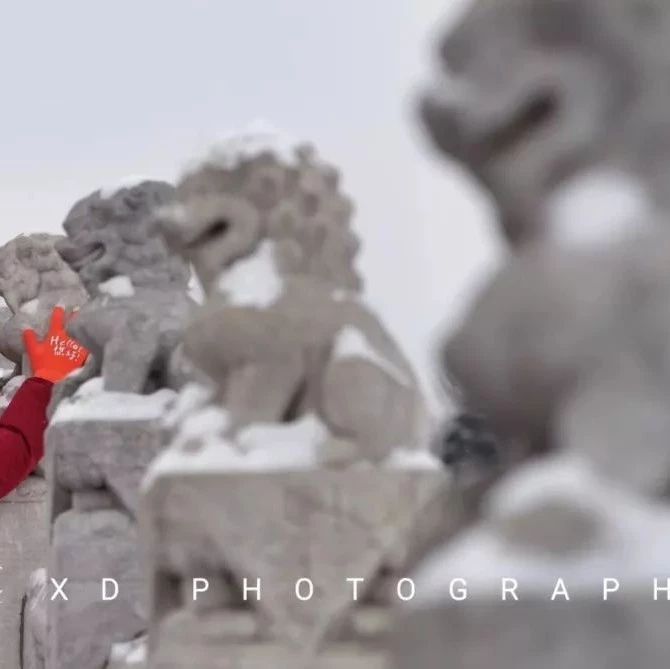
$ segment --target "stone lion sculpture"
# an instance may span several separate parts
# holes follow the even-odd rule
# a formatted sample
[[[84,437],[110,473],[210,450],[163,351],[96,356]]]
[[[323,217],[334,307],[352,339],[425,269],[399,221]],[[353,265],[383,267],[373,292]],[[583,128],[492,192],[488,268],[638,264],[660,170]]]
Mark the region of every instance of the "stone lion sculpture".
[[[556,221],[556,205],[590,185],[595,196],[608,186],[618,205],[622,191],[633,196],[643,192],[660,202],[666,201],[666,150],[663,142],[654,141],[667,134],[666,110],[669,96],[664,84],[670,64],[669,7],[665,0],[477,0],[441,41],[438,56],[439,77],[421,101],[421,115],[437,148],[466,166],[493,197],[505,235],[515,245],[532,240],[557,240],[569,233],[586,235],[598,232],[594,225],[572,222],[576,229],[565,230],[566,220]],[[597,207],[590,199],[592,216],[601,208],[611,215],[617,207],[603,207],[604,196]],[[602,234],[616,234],[618,220],[606,226]],[[623,206],[618,218],[629,216],[631,207]]]
[[[93,298],[68,326],[70,333],[89,349],[92,355],[83,373],[68,381],[71,387],[63,392],[70,395],[84,380],[102,374],[105,391],[147,393],[168,383],[171,360],[194,304],[186,292],[191,271],[180,258],[170,253],[154,227],[153,210],[169,203],[174,196],[174,188],[168,183],[148,180],[110,192],[99,190],[77,202],[68,214],[63,224],[67,237],[57,242],[57,251],[79,277]]]
[[[87,293],[78,277],[58,255],[55,246],[60,236],[39,233],[18,236],[0,248],[0,292],[11,312],[11,317],[2,320],[0,327],[0,353],[16,364],[20,364],[24,350],[22,335],[23,329],[32,328],[42,335],[54,306],[61,305],[68,309],[82,306],[88,299]]]
[[[292,143],[269,131],[239,135],[224,143],[178,183],[176,205],[163,210],[159,218],[168,244],[192,263],[208,297],[205,305],[197,311],[184,336],[185,354],[217,381],[219,399],[230,415],[229,433],[254,423],[286,423],[315,412],[332,436],[332,454],[335,459],[347,453],[374,460],[382,459],[396,446],[415,447],[424,410],[415,375],[401,351],[379,320],[360,299],[361,281],[353,266],[359,243],[349,225],[353,205],[340,189],[338,170],[320,160],[311,147]]]
[[[670,231],[668,227],[668,108],[670,93],[664,83],[670,68],[670,5],[659,0],[480,0],[442,42],[441,66],[451,77],[427,95],[422,104],[424,120],[438,148],[468,166],[494,197],[505,233],[516,253],[482,292],[463,324],[445,345],[445,361],[464,388],[504,435],[515,437],[520,456],[560,448],[586,453],[602,471],[651,493],[667,490],[670,466],[666,437],[670,431],[670,376],[668,369],[670,270]]]

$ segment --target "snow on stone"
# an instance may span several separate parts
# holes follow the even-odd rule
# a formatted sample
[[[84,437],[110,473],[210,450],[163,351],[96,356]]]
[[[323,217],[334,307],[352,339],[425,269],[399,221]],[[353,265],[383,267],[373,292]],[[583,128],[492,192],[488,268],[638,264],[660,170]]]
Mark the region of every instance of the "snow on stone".
[[[412,605],[420,607],[448,601],[452,578],[460,578],[466,580],[469,598],[501,596],[501,578],[516,578],[519,583],[519,597],[523,600],[524,592],[549,598],[558,578],[563,578],[569,591],[601,595],[602,578],[620,578],[621,587],[650,587],[651,579],[667,573],[667,557],[670,552],[670,510],[659,501],[638,497],[599,477],[587,463],[574,456],[561,455],[525,466],[502,482],[490,496],[484,509],[484,520],[477,526],[432,554],[414,576],[417,595]],[[577,510],[596,521],[597,532],[593,544],[581,550],[561,555],[510,543],[496,532],[496,521],[544,506],[553,502]]]
[[[243,307],[255,307],[261,309],[266,308],[273,304],[282,294],[283,284],[281,277],[278,273],[274,257],[274,246],[272,241],[264,240],[253,254],[247,258],[240,260],[222,274],[217,285],[217,291],[228,299],[231,305]]]
[[[189,279],[188,290],[189,297],[194,300],[197,304],[203,304],[205,301],[205,292],[201,282],[191,267],[191,275]]]
[[[131,667],[134,665],[140,665],[145,663],[147,659],[146,637],[141,637],[128,642],[120,642],[112,645],[109,658],[109,664],[111,669],[120,669],[123,667]]]
[[[172,445],[174,449],[189,450],[196,450],[196,446],[213,438],[216,439],[223,438],[223,434],[229,426],[230,420],[228,413],[218,406],[210,405],[199,410],[184,420],[181,424]]]
[[[211,405],[198,410],[183,422],[171,446],[162,453],[151,465],[142,484],[145,490],[160,476],[177,473],[285,471],[303,471],[321,467],[319,447],[330,435],[328,428],[315,414],[310,413],[291,423],[258,423],[243,429],[232,440],[221,435],[227,426],[227,413],[219,407]],[[424,470],[442,468],[438,460],[427,451],[397,449],[381,466],[392,468]]]
[[[335,289],[331,294],[332,299],[337,302],[350,301],[358,301],[358,295],[352,291],[343,289]]]
[[[548,242],[573,246],[588,245],[596,243],[607,243],[623,239],[645,228],[654,217],[650,198],[643,185],[636,179],[624,173],[601,169],[594,169],[580,174],[563,184],[550,198],[548,206]]]
[[[155,480],[163,476],[171,474],[188,474],[209,472],[238,471],[242,468],[235,465],[239,464],[240,455],[233,444],[222,437],[218,440],[208,440],[199,449],[187,451],[179,448],[170,447],[162,452],[151,464],[147,470],[141,485],[142,490],[148,490]]]
[[[245,459],[255,462],[265,468],[282,468],[286,467],[309,468],[317,465],[317,446],[329,437],[329,430],[315,414],[309,413],[299,420],[288,424],[258,424],[247,427],[238,434],[236,440],[245,455]]]
[[[219,426],[209,424],[213,414],[198,412],[192,419],[193,423],[188,429],[193,434],[197,434],[199,420],[203,443],[201,449],[188,451],[172,446],[162,453],[151,465],[143,483],[143,487],[150,486],[153,480],[167,473],[236,472],[253,471],[302,470],[317,466],[316,447],[328,434],[327,430],[318,418],[311,414],[289,424],[257,424],[240,431],[234,442],[211,433],[211,426],[216,431]]]
[[[406,448],[396,448],[390,454],[383,464],[388,467],[395,469],[428,470],[444,470],[444,466],[437,457],[425,448],[418,448],[414,449]]]
[[[32,590],[46,585],[47,577],[47,573],[46,568],[39,568],[32,571],[29,577],[28,589]]]
[[[490,518],[501,518],[530,510],[540,501],[550,499],[571,499],[571,505],[586,509],[602,506],[603,487],[595,478],[594,473],[587,462],[566,457],[548,459],[534,463],[525,468],[522,474],[503,481],[492,493],[486,507]]]
[[[20,306],[20,312],[32,315],[36,313],[39,307],[39,300],[40,299],[36,298],[25,302]]]
[[[172,220],[176,222],[184,224],[188,222],[187,208],[182,204],[178,202],[170,202],[172,203],[162,205],[154,209],[154,215],[159,219],[165,219]]]
[[[250,160],[264,153],[272,153],[281,163],[292,164],[296,163],[296,150],[303,144],[284,132],[280,131],[267,122],[262,120],[253,122],[240,131],[225,133],[215,140],[204,157],[190,161],[185,171],[190,172],[195,171],[205,164],[209,164],[219,166],[224,169],[233,169],[243,161]]]
[[[174,400],[167,409],[162,418],[162,424],[165,429],[171,430],[175,429],[192,413],[196,410],[206,405],[213,398],[213,390],[199,383],[192,382],[185,385],[180,391]]]
[[[47,569],[43,567],[32,571],[29,576],[26,597],[26,604],[30,610],[39,612],[40,617],[44,616],[46,611],[47,583]]]
[[[106,185],[100,188],[99,193],[100,197],[104,199],[111,198],[119,191],[123,189],[129,189],[148,181],[154,180],[150,177],[138,175],[128,175],[114,183]]]
[[[131,280],[127,275],[117,275],[99,284],[99,288],[100,292],[114,297],[129,297],[135,295],[135,290]]]
[[[337,335],[334,347],[334,354],[335,358],[340,358],[359,357],[367,360],[384,371],[401,384],[407,386],[411,385],[410,381],[405,373],[395,365],[377,352],[373,347],[363,332],[357,328],[349,325],[342,328]]]
[[[112,421],[153,420],[159,419],[169,404],[174,400],[175,392],[169,389],[162,389],[150,395],[144,395],[105,391],[102,377],[96,377],[83,384],[72,397],[61,401],[50,422],[107,420]]]
[[[83,367],[79,367],[74,369],[67,374],[65,378],[74,378],[79,376],[83,373],[84,369]]]

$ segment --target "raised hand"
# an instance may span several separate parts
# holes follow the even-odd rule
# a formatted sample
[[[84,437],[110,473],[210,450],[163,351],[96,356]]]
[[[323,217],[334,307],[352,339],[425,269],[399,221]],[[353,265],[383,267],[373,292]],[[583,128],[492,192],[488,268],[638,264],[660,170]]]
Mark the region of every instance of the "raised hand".
[[[66,333],[65,328],[68,319],[72,317],[76,312],[68,316],[62,307],[55,307],[52,313],[50,324],[44,339],[40,341],[36,332],[31,329],[26,329],[23,333],[23,339],[33,372],[34,376],[56,383],[60,381],[73,371],[83,366],[89,354],[86,348]]]

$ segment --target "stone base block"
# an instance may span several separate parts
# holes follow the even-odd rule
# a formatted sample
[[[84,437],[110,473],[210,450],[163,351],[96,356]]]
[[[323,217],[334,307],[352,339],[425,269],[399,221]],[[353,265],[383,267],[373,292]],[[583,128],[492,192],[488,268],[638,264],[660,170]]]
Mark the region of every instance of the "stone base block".
[[[48,575],[60,583],[65,578],[69,579],[62,588],[67,600],[59,595],[48,601],[48,652],[50,669],[101,669],[105,666],[113,644],[131,640],[146,628],[146,619],[144,605],[146,598],[145,580],[140,572],[136,524],[123,512],[111,509],[80,512],[73,509],[59,515],[54,526]],[[112,599],[103,600],[103,579],[113,579],[118,585],[118,595]],[[112,598],[117,588],[110,580],[106,585],[105,597]],[[51,596],[56,591],[51,587]]]
[[[197,615],[181,612],[164,620],[156,640],[156,652],[152,657],[151,669],[171,669],[196,667],[204,669],[269,669],[273,667],[290,667],[296,669],[302,666],[319,669],[387,669],[384,636],[387,631],[387,616],[383,615],[383,626],[378,626],[384,633],[371,635],[346,642],[332,642],[316,656],[309,652],[301,653],[296,649],[277,644],[257,642],[258,623],[250,612],[231,611]],[[371,611],[367,611],[360,617],[369,619]],[[193,658],[197,658],[197,663],[190,664]],[[380,612],[374,611],[376,618]]]
[[[57,421],[50,424],[46,436],[49,476],[53,483],[52,520],[70,505],[66,497],[68,492],[104,488],[109,489],[126,509],[134,514],[138,505],[140,484],[148,466],[163,448],[161,434],[155,420],[119,420]],[[130,395],[127,402],[133,402],[134,396]]]
[[[384,669],[388,667],[385,654],[379,650],[361,648],[354,644],[336,644],[316,656],[305,656],[276,644],[262,644],[184,645],[176,647],[172,643],[162,644],[159,650],[149,663],[148,669],[191,669],[195,667],[201,669]]]
[[[378,652],[365,650],[367,642],[355,630],[375,628],[376,617],[359,620],[354,614],[376,597],[382,597],[378,587],[389,574],[402,575],[413,547],[442,529],[449,509],[449,478],[440,470],[366,468],[353,470],[320,470],[281,472],[201,472],[164,475],[154,480],[143,499],[141,523],[152,575],[150,654],[157,653],[162,667],[189,666],[161,646],[193,648],[196,667],[257,667],[296,666],[295,657],[322,657],[320,667],[358,666],[355,657],[375,657]],[[242,641],[229,629],[235,607],[250,615],[248,637]],[[192,581],[197,578],[207,579],[208,591],[192,598]],[[309,588],[306,578],[313,584],[313,597],[302,601],[296,594],[296,584],[302,580],[302,597]],[[244,601],[239,599],[246,586],[261,588],[260,600],[253,593]],[[174,625],[175,616],[185,622],[191,615],[199,616],[199,625]],[[349,579],[359,579],[357,601]],[[212,625],[204,621],[220,614],[220,624]],[[276,661],[278,652],[287,653],[286,664]]]

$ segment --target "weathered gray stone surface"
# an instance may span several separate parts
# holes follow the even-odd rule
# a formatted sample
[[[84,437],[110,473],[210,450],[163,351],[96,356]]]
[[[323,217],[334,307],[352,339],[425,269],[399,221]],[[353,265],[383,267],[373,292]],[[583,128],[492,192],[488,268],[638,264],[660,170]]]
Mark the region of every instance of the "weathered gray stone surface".
[[[141,636],[131,641],[113,644],[108,663],[105,669],[146,669],[146,663],[147,651],[146,647],[147,641],[146,636]]]
[[[160,226],[169,244],[193,264],[208,296],[205,305],[198,309],[185,334],[184,345],[187,356],[218,383],[220,402],[230,414],[229,434],[254,423],[282,423],[315,411],[333,436],[329,457],[382,461],[395,447],[414,447],[421,438],[425,418],[423,402],[413,370],[380,321],[360,299],[361,281],[353,265],[359,243],[349,224],[353,206],[340,187],[338,170],[320,160],[310,146],[278,147],[280,136],[262,133],[236,136],[220,146],[178,184],[176,204],[161,211]]]
[[[666,630],[668,622],[665,566],[669,552],[670,509],[662,502],[646,500],[635,492],[627,493],[608,482],[583,460],[567,454],[559,457],[548,457],[517,470],[491,492],[479,523],[429,556],[414,575],[418,597],[409,607],[398,606],[394,631],[391,635],[396,667],[467,667],[471,666],[579,668],[631,666],[632,657],[646,667],[661,667],[667,660],[670,647]],[[514,594],[503,601],[503,579],[516,581]],[[460,579],[457,587],[466,589],[466,599],[460,601],[450,590],[453,579]],[[608,582],[609,594],[604,602],[604,579],[616,579],[617,583]],[[655,578],[660,591],[654,600]]]
[[[382,638],[386,631],[385,612],[390,602],[379,585],[379,574],[399,575],[407,564],[412,545],[433,534],[446,515],[448,488],[445,472],[413,470],[372,469],[356,471],[309,470],[304,472],[214,473],[186,473],[156,477],[143,500],[143,529],[152,575],[152,625],[150,633],[152,668],[187,666],[192,656],[202,667],[274,667],[273,652],[297,662],[297,666],[341,667],[350,666],[383,666]],[[303,577],[313,580],[315,597],[308,601],[297,600],[294,583]],[[193,601],[192,578],[209,578],[209,592]],[[261,599],[257,602],[253,593],[245,603],[242,594],[246,577],[251,588],[261,579]],[[359,602],[354,602],[348,576],[366,579],[359,586]],[[375,599],[384,609],[381,614],[365,616],[366,607]],[[440,507],[445,515],[428,512]]]
[[[14,491],[0,501],[0,611],[0,668],[5,669],[15,669],[20,665],[22,614],[24,599],[31,572],[44,565],[48,542],[48,526],[46,513],[47,487],[44,479],[31,476]]]
[[[88,496],[89,504],[84,508],[106,506],[107,500],[99,491],[103,489],[114,497],[114,501],[134,516],[138,506],[139,486],[148,465],[163,448],[160,429],[154,420],[100,420],[56,420],[49,426],[47,434],[51,484],[56,489]],[[87,505],[83,498],[79,503]]]

